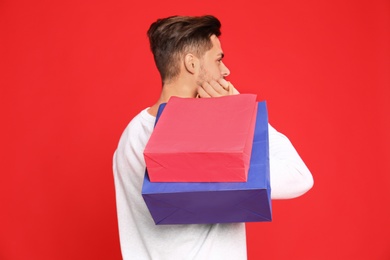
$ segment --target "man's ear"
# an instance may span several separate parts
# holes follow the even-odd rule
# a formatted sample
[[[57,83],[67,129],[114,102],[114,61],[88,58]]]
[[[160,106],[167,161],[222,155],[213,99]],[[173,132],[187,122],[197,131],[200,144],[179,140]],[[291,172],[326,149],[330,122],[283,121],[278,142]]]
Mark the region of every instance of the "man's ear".
[[[197,66],[197,59],[193,54],[189,53],[185,55],[184,61],[184,65],[187,71],[192,74],[195,74]]]

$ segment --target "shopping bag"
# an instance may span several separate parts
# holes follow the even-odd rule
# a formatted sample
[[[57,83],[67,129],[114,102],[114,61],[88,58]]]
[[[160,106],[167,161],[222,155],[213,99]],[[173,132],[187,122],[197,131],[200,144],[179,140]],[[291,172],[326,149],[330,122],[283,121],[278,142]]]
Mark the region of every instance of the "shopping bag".
[[[168,102],[144,150],[144,159],[148,169],[149,177],[152,182],[246,182],[252,148],[257,103],[255,94],[242,94],[215,98],[186,98],[172,97]]]
[[[246,182],[197,182],[151,182],[149,177],[148,170],[146,170],[142,189],[142,195],[152,217],[156,225],[173,224],[193,224],[247,222],[267,222],[272,221],[272,212],[270,178],[268,127],[268,121],[267,110],[265,101],[258,103],[254,135],[249,168],[248,177]],[[166,104],[162,104],[158,110],[157,121],[163,110]]]

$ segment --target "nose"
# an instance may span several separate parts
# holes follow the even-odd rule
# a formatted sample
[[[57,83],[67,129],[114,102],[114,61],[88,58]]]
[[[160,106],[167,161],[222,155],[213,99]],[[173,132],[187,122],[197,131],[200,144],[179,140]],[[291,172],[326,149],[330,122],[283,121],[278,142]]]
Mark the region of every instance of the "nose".
[[[221,66],[222,64],[221,69],[221,73],[223,77],[228,77],[226,76],[230,75],[230,71],[227,67],[222,61],[221,64],[222,62]]]

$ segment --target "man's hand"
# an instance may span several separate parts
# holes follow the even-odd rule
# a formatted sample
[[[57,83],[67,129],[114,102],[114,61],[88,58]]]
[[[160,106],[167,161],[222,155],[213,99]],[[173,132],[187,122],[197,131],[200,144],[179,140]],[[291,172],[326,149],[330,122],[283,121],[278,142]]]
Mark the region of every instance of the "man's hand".
[[[202,98],[213,97],[218,97],[230,95],[234,95],[239,94],[239,93],[230,82],[222,78],[217,81],[213,80],[212,80],[208,82],[204,82],[202,85],[198,87],[198,97]]]

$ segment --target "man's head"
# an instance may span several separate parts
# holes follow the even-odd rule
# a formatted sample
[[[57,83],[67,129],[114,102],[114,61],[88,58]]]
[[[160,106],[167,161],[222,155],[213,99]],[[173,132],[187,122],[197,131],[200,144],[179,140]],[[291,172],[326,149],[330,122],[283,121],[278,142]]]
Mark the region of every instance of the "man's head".
[[[200,80],[206,80],[209,74],[206,70],[214,68],[204,63],[204,59],[212,55],[209,59],[214,58],[217,65],[221,61],[224,56],[218,38],[221,34],[220,30],[221,24],[218,19],[210,15],[196,17],[192,16],[173,16],[158,20],[151,25],[147,33],[150,41],[150,47],[155,59],[156,65],[161,75],[163,83],[167,83],[179,76],[182,64],[186,66],[187,70],[192,73],[196,73]],[[230,74],[225,66],[223,69],[225,74]],[[205,55],[207,53],[210,55]]]

